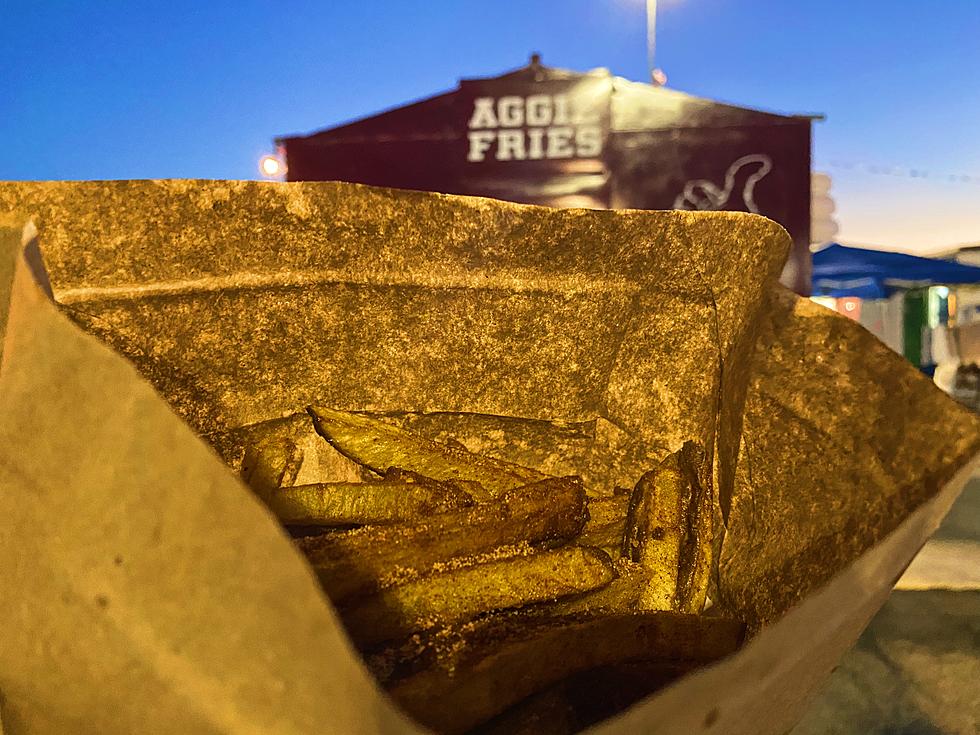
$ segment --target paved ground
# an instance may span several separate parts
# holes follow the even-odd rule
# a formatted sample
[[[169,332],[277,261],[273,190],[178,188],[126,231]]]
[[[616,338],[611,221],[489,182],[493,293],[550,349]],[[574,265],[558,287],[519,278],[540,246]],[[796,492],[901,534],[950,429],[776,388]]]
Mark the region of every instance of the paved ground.
[[[980,735],[980,476],[967,485],[943,526],[921,552],[884,607],[843,661],[792,735]]]

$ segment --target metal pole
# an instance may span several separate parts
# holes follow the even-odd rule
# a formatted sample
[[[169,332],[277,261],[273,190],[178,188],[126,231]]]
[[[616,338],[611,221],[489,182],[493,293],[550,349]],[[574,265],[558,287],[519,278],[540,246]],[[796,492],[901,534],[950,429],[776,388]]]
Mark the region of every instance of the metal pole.
[[[657,0],[647,0],[646,4],[647,26],[647,46],[648,68],[648,82],[654,82],[655,61]]]

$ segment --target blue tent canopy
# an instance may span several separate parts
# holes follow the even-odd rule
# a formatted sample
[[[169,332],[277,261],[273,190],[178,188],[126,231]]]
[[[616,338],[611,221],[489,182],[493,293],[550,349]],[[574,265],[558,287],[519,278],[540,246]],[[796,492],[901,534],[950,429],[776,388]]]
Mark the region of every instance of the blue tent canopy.
[[[812,283],[812,294],[819,296],[853,296],[870,299],[885,298],[898,289],[933,285],[980,284],[980,267],[967,266],[950,260],[925,258],[904,254],[847,247],[837,244],[833,244],[813,254]]]

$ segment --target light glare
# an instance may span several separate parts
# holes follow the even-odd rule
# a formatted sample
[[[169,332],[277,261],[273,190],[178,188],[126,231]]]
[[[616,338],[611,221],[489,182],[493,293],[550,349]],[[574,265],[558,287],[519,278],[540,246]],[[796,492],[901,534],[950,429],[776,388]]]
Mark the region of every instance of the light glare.
[[[271,177],[277,177],[285,174],[285,165],[278,157],[271,155],[264,155],[259,162],[259,167],[260,171],[264,176]]]

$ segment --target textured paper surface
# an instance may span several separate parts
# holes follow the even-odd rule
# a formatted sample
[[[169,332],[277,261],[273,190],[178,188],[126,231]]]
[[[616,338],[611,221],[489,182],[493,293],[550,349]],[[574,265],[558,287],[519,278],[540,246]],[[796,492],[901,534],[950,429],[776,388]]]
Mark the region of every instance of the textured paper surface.
[[[5,230],[0,275],[11,285],[0,372],[0,507],[4,521],[0,539],[0,681],[5,729],[11,733],[230,733],[397,732],[408,727],[382,698],[343,635],[314,578],[272,518],[128,363],[69,322],[37,287],[9,229]]]
[[[490,452],[511,453],[582,471],[608,492],[693,435],[714,448],[719,503],[732,511],[723,602],[759,620],[772,620],[889,531],[976,450],[974,424],[934,451],[897,452],[922,408],[942,408],[951,427],[963,416],[907,365],[884,363],[879,376],[897,374],[887,389],[909,406],[863,444],[887,468],[873,484],[833,484],[820,491],[833,523],[852,521],[860,540],[820,566],[819,580],[794,556],[820,545],[795,543],[807,513],[779,511],[793,503],[778,465],[768,475],[735,471],[746,391],[749,410],[744,455],[778,443],[800,494],[825,458],[793,443],[813,438],[760,406],[768,387],[805,379],[812,398],[837,391],[868,347],[852,322],[809,318],[806,305],[766,302],[788,245],[783,232],[763,218],[730,214],[554,211],[495,202],[331,184],[274,185],[239,182],[94,182],[0,185],[0,208],[29,212],[37,224],[54,295],[75,321],[73,325],[36,287],[20,254],[20,234],[6,231],[4,283],[12,283],[0,373],[0,506],[9,522],[0,540],[0,594],[18,603],[3,610],[0,672],[5,722],[10,732],[410,732],[366,676],[306,567],[268,515],[195,432],[206,438],[233,465],[245,435],[315,402],[387,414],[428,434],[457,433]],[[657,723],[659,732],[758,731],[759,716],[746,720],[754,730],[717,729],[778,700],[769,731],[781,732],[860,630],[956,494],[951,484],[911,521],[857,562],[864,571],[838,577],[830,606],[813,596],[732,659],[643,703],[603,732],[636,732],[636,723]],[[839,423],[824,402],[796,405],[777,388],[793,419],[824,437],[832,461],[859,474],[863,460],[836,437],[877,424]],[[906,488],[873,523],[857,522],[896,481]],[[75,326],[80,323],[129,359],[187,423],[183,423],[125,361]],[[798,373],[809,354],[847,365],[846,370]],[[747,514],[748,488],[777,510]],[[782,672],[753,689],[746,667]],[[875,372],[854,372],[850,396],[863,393]],[[752,567],[753,543],[779,547]],[[331,471],[311,447],[307,473]]]
[[[827,309],[781,289],[775,293],[756,347],[748,393],[732,516],[721,560],[722,602],[752,624],[770,623],[805,596],[828,581],[835,572],[897,527],[911,510],[936,493],[966,459],[980,450],[980,417],[956,403],[865,329]]]

